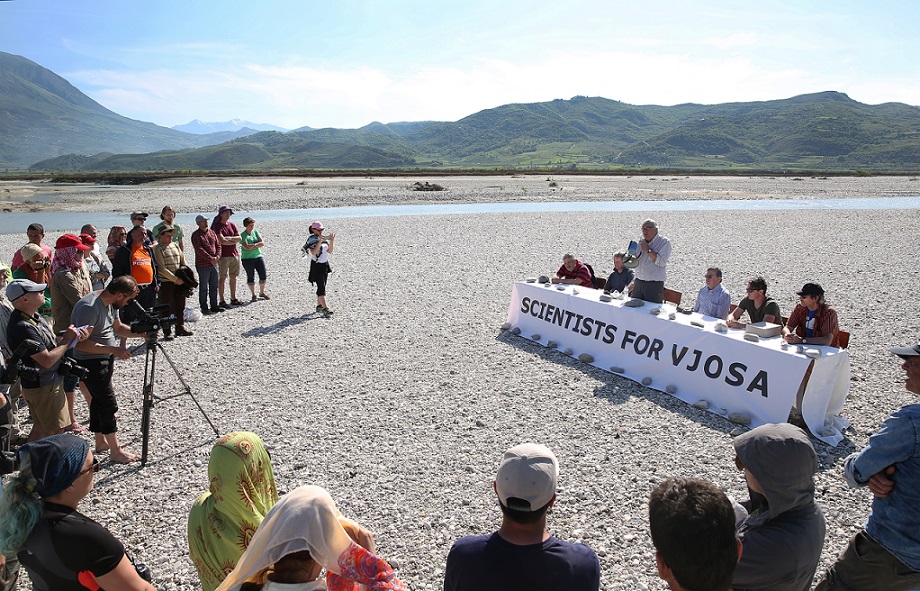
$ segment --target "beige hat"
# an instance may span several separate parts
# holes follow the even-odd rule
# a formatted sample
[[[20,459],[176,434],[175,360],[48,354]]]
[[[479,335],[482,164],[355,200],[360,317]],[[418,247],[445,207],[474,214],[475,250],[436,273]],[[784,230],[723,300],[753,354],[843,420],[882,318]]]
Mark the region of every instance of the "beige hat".
[[[44,252],[42,248],[38,245],[33,243],[28,243],[20,249],[20,254],[22,255],[23,261],[29,261],[36,255]]]
[[[537,511],[549,503],[555,493],[558,474],[558,463],[553,453],[545,446],[532,443],[526,443],[513,447],[504,453],[495,479],[496,491],[502,504],[509,508],[526,512]]]

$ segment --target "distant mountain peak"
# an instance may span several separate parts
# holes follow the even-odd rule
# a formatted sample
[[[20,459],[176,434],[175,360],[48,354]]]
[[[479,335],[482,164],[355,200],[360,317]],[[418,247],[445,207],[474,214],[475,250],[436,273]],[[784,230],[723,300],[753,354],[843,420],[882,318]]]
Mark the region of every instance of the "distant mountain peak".
[[[195,119],[186,124],[173,126],[172,129],[188,133],[199,134],[207,134],[219,132],[235,132],[245,128],[257,131],[272,131],[287,132],[287,129],[269,124],[261,124],[253,123],[239,118],[235,118],[228,121],[222,122],[206,122],[199,119]]]

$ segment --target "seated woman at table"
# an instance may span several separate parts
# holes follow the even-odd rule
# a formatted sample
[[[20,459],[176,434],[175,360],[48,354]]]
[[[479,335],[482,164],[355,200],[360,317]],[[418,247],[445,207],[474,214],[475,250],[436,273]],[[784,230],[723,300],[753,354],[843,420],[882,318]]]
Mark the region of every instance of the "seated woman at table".
[[[188,534],[190,557],[198,572],[203,591],[213,591],[233,569],[263,518],[279,500],[269,455],[258,435],[248,432],[234,432],[220,438],[213,446],[208,465],[210,490],[199,497],[192,507],[189,515]],[[246,495],[239,494],[242,489]]]
[[[340,515],[329,493],[319,486],[302,486],[285,495],[266,515],[236,567],[219,587],[217,591],[303,591],[328,589],[332,591],[404,591],[405,587],[387,562],[374,554],[373,535],[358,524]],[[319,577],[326,570],[325,584]]]

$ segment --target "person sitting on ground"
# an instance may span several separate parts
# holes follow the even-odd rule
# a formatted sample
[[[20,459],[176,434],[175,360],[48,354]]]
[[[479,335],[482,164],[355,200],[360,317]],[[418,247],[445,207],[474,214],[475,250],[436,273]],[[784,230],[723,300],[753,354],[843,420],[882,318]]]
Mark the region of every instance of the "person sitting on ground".
[[[127,237],[127,229],[123,226],[111,226],[107,240],[108,244],[106,250],[106,254],[110,261],[114,262],[115,256],[118,249],[126,243]]]
[[[625,255],[623,252],[619,252],[614,255],[614,270],[608,277],[604,287],[604,293],[610,293],[617,292],[626,293],[628,286],[634,281],[634,273],[632,269],[624,267],[623,262]]]
[[[733,577],[734,591],[806,591],[810,588],[820,557],[826,533],[825,518],[814,497],[815,490],[814,477],[818,467],[816,454],[810,440],[800,428],[787,423],[762,425],[737,437],[733,442],[736,455],[736,466],[743,471],[751,497],[742,505],[749,515],[738,524],[737,531],[743,543],[741,557]]]
[[[124,545],[103,526],[77,511],[78,504],[93,488],[94,473],[99,470],[99,464],[90,451],[88,443],[79,437],[62,433],[22,446],[18,452],[20,463],[19,472],[12,475],[0,498],[0,553],[7,555],[15,552],[32,580],[33,588],[60,591],[96,589],[143,591],[154,591],[154,587],[140,577],[125,552]]]
[[[776,301],[766,295],[767,291],[767,281],[761,276],[749,279],[746,290],[747,294],[733,311],[726,316],[727,325],[732,328],[745,328],[746,324],[739,321],[746,310],[752,323],[763,322],[781,324],[782,317],[779,305]]]
[[[560,590],[575,591],[599,589],[599,561],[593,550],[586,545],[569,543],[551,536],[546,529],[546,513],[556,500],[556,487],[558,476],[558,463],[552,452],[543,445],[527,443],[513,447],[504,453],[493,484],[503,516],[500,530],[489,535],[464,537],[456,541],[448,555],[445,573],[444,591],[469,591]]]
[[[920,432],[920,404],[912,404],[895,411],[869,439],[867,446],[844,460],[845,476],[850,488],[867,487],[874,495],[871,511],[863,530],[857,533],[817,587],[815,591],[904,591],[920,589],[920,513],[916,510],[920,503],[920,444],[916,435]],[[903,360],[902,368],[906,373],[905,389],[915,395],[920,394],[920,342],[912,346],[891,348],[891,352]]]
[[[355,522],[340,515],[329,493],[319,486],[300,486],[286,495],[268,512],[236,566],[219,587],[217,591],[301,591],[327,589],[335,591],[405,591],[405,587],[388,563],[374,554],[375,548],[372,534]],[[326,573],[325,585],[318,579],[324,569]]]
[[[248,545],[254,532],[270,509],[279,501],[269,455],[258,435],[248,432],[234,432],[220,438],[212,448],[208,465],[210,489],[196,500],[190,511],[187,531],[190,557],[199,575],[203,591],[214,591],[234,568]],[[239,495],[239,489],[247,491],[244,499]]]
[[[563,257],[563,265],[556,271],[556,276],[551,279],[552,283],[557,284],[570,284],[579,285],[584,287],[593,288],[593,283],[590,270],[570,253],[566,253]]]
[[[50,282],[51,284],[50,260],[40,246],[30,243],[22,247],[19,252],[23,262],[18,266],[13,266],[12,279],[26,279],[34,283],[48,286],[44,293],[45,302],[38,311],[41,315],[50,316],[52,311]]]
[[[741,555],[742,545],[735,533],[735,514],[731,501],[717,486],[702,480],[679,478],[669,478],[653,489],[649,502],[649,518],[651,537],[656,550],[656,560],[659,577],[667,582],[672,591],[704,590],[709,591],[730,591],[733,574]]]
[[[839,330],[837,313],[834,308],[826,304],[823,287],[818,283],[806,283],[797,294],[801,302],[796,306],[783,329],[783,335],[786,341],[791,344],[823,345],[838,346],[838,334]]]
[[[158,304],[167,305],[171,313],[175,318],[175,336],[193,336],[192,331],[186,330],[184,313],[187,299],[188,289],[183,279],[176,274],[180,267],[186,267],[184,254],[172,237],[174,232],[170,225],[159,225],[156,237],[157,242],[153,249],[160,287],[158,295]],[[173,339],[171,326],[165,326],[163,330],[164,340],[169,341]]]
[[[50,263],[53,259],[53,249],[42,242],[45,235],[44,230],[42,225],[38,223],[32,223],[27,228],[27,234],[28,240],[27,244],[33,244],[39,247],[44,254],[44,259]],[[14,269],[21,266],[24,261],[21,249],[14,253],[11,266]]]
[[[726,317],[729,312],[730,304],[730,294],[722,287],[722,272],[720,268],[715,267],[711,267],[707,269],[705,277],[705,284],[699,291],[693,310],[706,316],[721,319]]]

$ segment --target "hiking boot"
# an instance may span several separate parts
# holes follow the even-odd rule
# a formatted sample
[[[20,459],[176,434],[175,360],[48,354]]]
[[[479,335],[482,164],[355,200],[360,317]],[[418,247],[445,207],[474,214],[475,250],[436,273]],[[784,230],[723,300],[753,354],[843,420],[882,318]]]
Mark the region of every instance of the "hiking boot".
[[[334,311],[328,308],[323,308],[322,310],[322,314],[327,317],[332,316]]]

